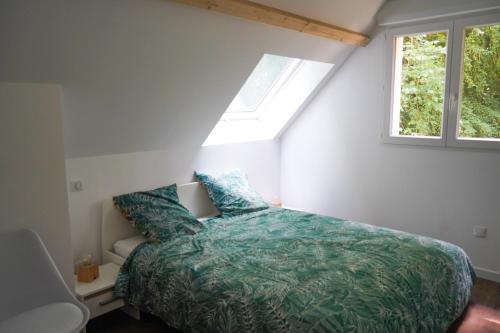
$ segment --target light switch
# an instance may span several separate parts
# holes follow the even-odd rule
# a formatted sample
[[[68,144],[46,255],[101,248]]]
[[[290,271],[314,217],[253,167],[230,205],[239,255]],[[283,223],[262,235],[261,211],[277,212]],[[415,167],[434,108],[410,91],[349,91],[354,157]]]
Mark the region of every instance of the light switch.
[[[76,192],[83,191],[83,182],[80,180],[73,180],[75,181],[70,181],[70,191],[72,192]]]
[[[486,237],[487,233],[487,228],[483,226],[477,226],[477,225],[473,227],[473,234],[475,237],[479,237],[483,238]]]

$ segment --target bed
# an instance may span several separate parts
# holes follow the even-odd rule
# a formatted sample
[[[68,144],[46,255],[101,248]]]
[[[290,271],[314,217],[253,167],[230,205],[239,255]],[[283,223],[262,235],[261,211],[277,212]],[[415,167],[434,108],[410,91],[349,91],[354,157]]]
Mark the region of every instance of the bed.
[[[188,332],[446,332],[452,322],[460,316],[468,303],[475,277],[470,261],[462,249],[454,245],[430,238],[354,222],[287,209],[273,208],[225,219],[216,217],[217,213],[198,182],[179,186],[178,192],[182,203],[198,217],[206,217],[203,230],[195,235],[183,235],[171,241],[158,243],[143,241],[130,248],[126,257],[114,253],[113,246],[117,241],[136,236],[137,232],[106,202],[103,207],[103,258],[123,265],[117,280],[115,293],[140,310],[159,316],[170,326]]]

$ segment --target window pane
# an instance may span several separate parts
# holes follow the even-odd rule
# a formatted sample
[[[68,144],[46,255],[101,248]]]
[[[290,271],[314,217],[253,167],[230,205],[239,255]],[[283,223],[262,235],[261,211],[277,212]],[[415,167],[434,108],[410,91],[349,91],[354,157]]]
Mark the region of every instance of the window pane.
[[[459,133],[460,137],[483,138],[500,138],[500,24],[470,27],[466,27],[464,34],[461,101],[460,105],[460,128]]]
[[[407,136],[421,136],[440,137],[442,128],[443,104],[445,89],[447,44],[447,32],[433,32],[396,37],[395,92],[395,98],[393,110],[393,127],[392,134]]]
[[[287,67],[291,59],[286,57],[265,54],[257,65],[241,89],[228,108],[227,112],[251,112],[256,110],[259,105],[270,91],[274,84],[281,76]]]

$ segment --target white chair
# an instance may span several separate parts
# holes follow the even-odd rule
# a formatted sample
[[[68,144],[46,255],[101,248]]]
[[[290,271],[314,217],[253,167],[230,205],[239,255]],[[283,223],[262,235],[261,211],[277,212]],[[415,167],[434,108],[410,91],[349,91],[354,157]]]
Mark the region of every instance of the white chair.
[[[46,248],[37,234],[31,230],[22,229],[0,233],[0,333],[63,333],[78,332],[84,328],[89,318],[89,310],[77,300],[66,284]]]

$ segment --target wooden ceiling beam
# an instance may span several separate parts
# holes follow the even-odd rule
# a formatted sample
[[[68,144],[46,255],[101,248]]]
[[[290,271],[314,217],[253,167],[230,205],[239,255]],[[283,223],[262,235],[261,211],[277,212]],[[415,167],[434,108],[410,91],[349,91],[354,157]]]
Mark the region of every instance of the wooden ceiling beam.
[[[358,46],[366,46],[370,39],[365,35],[336,26],[285,11],[246,0],[170,0],[172,1],[222,13],[264,23],[318,36]]]

